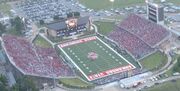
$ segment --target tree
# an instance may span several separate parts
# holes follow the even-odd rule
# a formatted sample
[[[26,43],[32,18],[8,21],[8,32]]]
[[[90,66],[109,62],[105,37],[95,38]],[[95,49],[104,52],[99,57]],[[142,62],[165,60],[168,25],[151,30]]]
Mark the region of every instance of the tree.
[[[7,86],[4,86],[1,82],[0,85],[0,91],[8,91],[6,87]]]
[[[24,27],[24,25],[21,19],[19,18],[21,17],[16,17],[14,20],[15,25],[14,23],[16,31],[19,31],[23,29]]]
[[[2,35],[5,31],[6,27],[1,23],[0,24],[0,35]]]
[[[76,17],[80,17],[80,12],[71,12],[67,14],[67,18]]]
[[[180,57],[178,57],[177,62],[177,63],[180,68]]]
[[[73,17],[73,14],[72,13],[68,13],[67,16],[67,18]]]
[[[25,29],[24,23],[23,22],[21,18],[19,17],[15,17],[15,18],[10,20],[11,25],[10,32],[11,33],[17,35],[18,35],[22,34],[22,30]]]
[[[80,12],[74,12],[74,16],[76,17],[80,17]]]
[[[18,79],[16,84],[12,87],[12,91],[38,91],[38,90],[35,85],[33,81],[34,80],[29,79],[31,78],[25,77],[20,78]]]
[[[39,21],[40,25],[44,25],[45,24],[44,20],[41,20]]]
[[[0,82],[4,83],[2,84],[6,86],[7,86],[7,82],[8,83],[7,79],[4,75],[0,75]]]
[[[7,82],[8,84],[6,77],[4,75],[0,75],[0,90],[3,91],[8,91],[7,86]]]
[[[14,26],[15,24],[14,19],[10,19],[11,26]]]
[[[57,15],[52,18],[56,21],[61,19],[60,18],[58,15]]]
[[[177,61],[177,65],[175,65],[175,67],[173,69],[174,72],[180,72],[180,57],[178,57]]]

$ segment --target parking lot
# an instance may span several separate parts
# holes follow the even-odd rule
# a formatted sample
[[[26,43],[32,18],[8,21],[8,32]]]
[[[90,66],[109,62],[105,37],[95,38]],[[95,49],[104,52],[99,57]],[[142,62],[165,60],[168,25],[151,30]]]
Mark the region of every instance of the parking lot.
[[[27,1],[19,2],[15,4],[16,10],[17,11],[23,16],[27,18],[32,20],[33,21],[37,21],[47,19],[52,19],[54,16],[65,17],[67,13],[74,11],[86,12],[85,7],[71,0],[25,0]]]

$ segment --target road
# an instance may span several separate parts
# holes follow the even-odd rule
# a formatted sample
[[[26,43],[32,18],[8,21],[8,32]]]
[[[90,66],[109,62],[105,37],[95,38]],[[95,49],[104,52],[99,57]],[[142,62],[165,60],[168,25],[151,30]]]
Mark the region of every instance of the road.
[[[142,86],[137,89],[136,90],[143,89],[143,88],[147,87],[151,87],[155,85],[156,83],[160,84],[166,82],[173,80],[180,79],[180,76],[172,76],[170,77],[169,77],[165,79],[160,80],[152,82],[150,82],[147,84]],[[136,91],[134,90],[132,90],[130,91]]]
[[[137,88],[135,88],[129,91],[133,91],[137,90],[142,89],[147,86],[147,87],[151,87],[152,86],[156,83],[161,83],[174,79],[180,78],[180,76],[178,77],[171,77],[164,79],[155,81],[151,81],[148,79],[152,79],[150,78],[155,77],[159,75],[163,74],[169,70],[176,64],[177,60],[176,60],[171,64],[172,59],[170,55],[168,54],[167,53],[168,58],[168,62],[167,63],[164,67],[157,71],[153,73],[153,75],[148,78],[147,77],[147,82],[141,85]]]

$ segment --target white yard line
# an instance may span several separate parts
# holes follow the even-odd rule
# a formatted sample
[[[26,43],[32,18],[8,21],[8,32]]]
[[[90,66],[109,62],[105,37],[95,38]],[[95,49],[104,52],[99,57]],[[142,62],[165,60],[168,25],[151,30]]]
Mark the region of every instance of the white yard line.
[[[137,68],[131,63],[118,53],[108,45],[106,43],[96,36],[96,38],[100,41],[110,49],[114,52],[124,60],[135,68]]]
[[[79,68],[77,64],[70,58],[72,57],[68,57],[70,56],[58,45],[58,46],[60,49],[68,58],[80,71],[86,78],[87,79],[90,81],[91,81],[87,76],[81,69],[82,68]]]

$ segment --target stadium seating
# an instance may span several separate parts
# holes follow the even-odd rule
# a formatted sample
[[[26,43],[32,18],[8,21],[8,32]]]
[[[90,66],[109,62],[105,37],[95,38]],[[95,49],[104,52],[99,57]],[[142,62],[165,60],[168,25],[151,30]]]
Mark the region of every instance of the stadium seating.
[[[109,36],[111,39],[115,41],[120,45],[129,51],[134,57],[138,59],[141,58],[149,53],[150,53],[155,50],[152,48],[143,41],[136,36],[129,32],[119,27],[116,27],[115,31],[112,32]]]
[[[118,25],[117,26],[113,32],[109,34],[109,36],[112,40],[116,41],[119,45],[120,46],[121,46],[128,50],[135,58],[139,59],[152,52],[156,46],[158,44],[169,35],[169,33],[166,29],[161,26],[146,19],[134,14],[130,14],[129,16]]]
[[[69,76],[73,76],[74,74],[72,70],[65,64],[63,62],[61,58],[59,58],[54,49],[50,48],[42,48],[35,46],[28,42],[24,39],[9,35],[6,35],[2,37],[4,44],[6,50],[8,55],[10,56],[10,62],[16,67],[23,73],[26,75],[30,75],[44,77],[48,77],[53,78],[51,77]]]
[[[153,47],[160,42],[167,36],[169,35],[169,33],[166,29],[161,26],[146,19],[134,14],[130,14],[125,20],[121,22],[118,26],[134,34],[140,38],[151,46]]]

